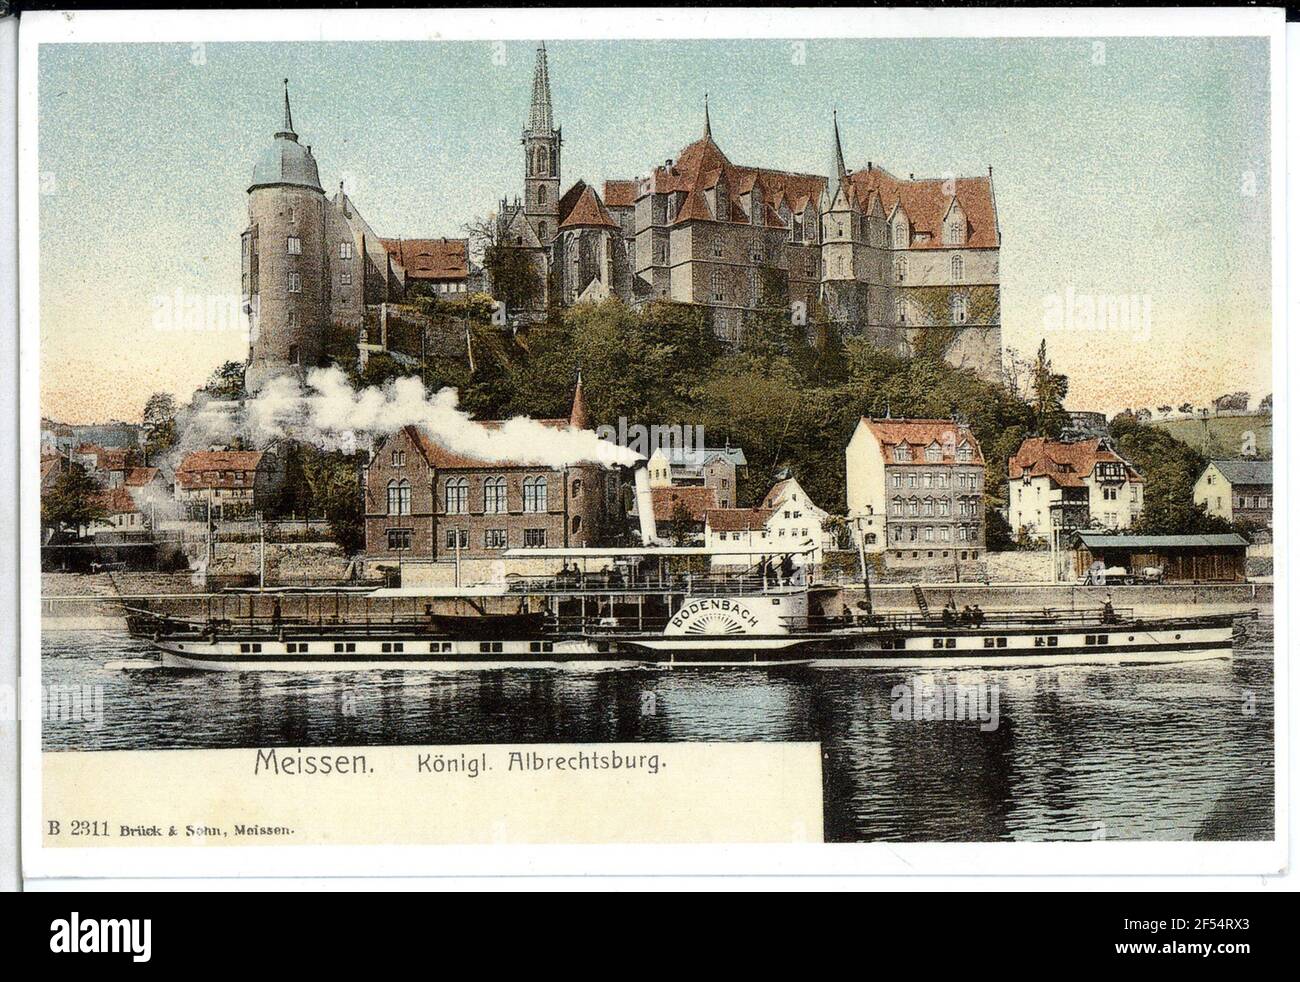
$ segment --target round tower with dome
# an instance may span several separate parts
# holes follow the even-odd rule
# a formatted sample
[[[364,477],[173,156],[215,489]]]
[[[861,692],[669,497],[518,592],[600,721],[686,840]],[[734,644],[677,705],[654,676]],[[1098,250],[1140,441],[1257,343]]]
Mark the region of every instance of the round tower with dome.
[[[326,201],[310,146],[301,145],[293,126],[286,78],[283,125],[257,161],[248,190],[249,225],[242,235],[242,279],[243,307],[249,318],[250,340],[245,379],[246,388],[253,393],[277,374],[300,372],[317,364],[321,354],[322,336],[329,319],[328,252],[325,239]]]

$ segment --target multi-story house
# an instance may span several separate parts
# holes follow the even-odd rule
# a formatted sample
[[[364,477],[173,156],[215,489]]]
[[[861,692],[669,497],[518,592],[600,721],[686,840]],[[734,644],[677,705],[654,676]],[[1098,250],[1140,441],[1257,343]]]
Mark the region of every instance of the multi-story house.
[[[189,452],[185,455],[175,473],[175,497],[185,518],[191,520],[236,520],[253,518],[258,512],[273,506],[285,479],[285,466],[282,454],[274,446],[261,451],[210,450]]]
[[[1257,529],[1271,528],[1273,517],[1273,490],[1271,460],[1220,459],[1209,462],[1196,481],[1193,496],[1196,504],[1205,506],[1208,513],[1232,522],[1240,522]]]
[[[865,550],[883,554],[887,566],[935,565],[980,559],[985,549],[984,494],[984,459],[978,442],[965,424],[951,420],[872,418],[861,418],[846,448],[846,490],[849,519],[861,529],[872,529],[862,537]]]
[[[415,426],[407,426],[377,443],[362,476],[365,516],[365,556],[376,559],[454,562],[501,559],[508,549],[596,546],[607,523],[619,519],[623,496],[620,475],[596,463],[578,462],[560,468],[506,459],[490,459],[450,450],[433,435]],[[586,409],[579,383],[570,417],[538,420],[546,427],[586,429]],[[504,422],[488,420],[480,424],[493,428]]]
[[[728,444],[722,447],[685,448],[677,446],[659,447],[652,454],[647,465],[650,488],[685,487],[708,487],[717,491],[717,507],[726,508],[734,507],[736,503],[736,485],[738,474],[742,475],[748,463],[742,448],[733,448]]]
[[[836,542],[827,527],[829,514],[813,502],[796,479],[792,477],[785,477],[778,481],[764,498],[761,507],[771,509],[774,513],[769,525],[777,529],[779,539],[783,537],[779,532],[781,528],[787,529],[787,537],[810,539],[817,545],[810,562],[818,565],[822,562],[825,550],[835,548]]]
[[[1143,507],[1143,478],[1136,468],[1117,453],[1105,439],[1099,438],[1074,442],[1063,442],[1042,438],[1031,438],[1024,441],[1008,463],[1008,521],[1013,535],[1047,540],[1052,528],[1068,530],[1099,525],[1112,529],[1128,528],[1136,521]]]

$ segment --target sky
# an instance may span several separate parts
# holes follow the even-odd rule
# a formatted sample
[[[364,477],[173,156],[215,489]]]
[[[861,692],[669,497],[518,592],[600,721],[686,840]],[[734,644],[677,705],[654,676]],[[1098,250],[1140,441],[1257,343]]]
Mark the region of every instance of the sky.
[[[830,112],[837,109],[848,168],[874,163],[899,176],[982,175],[992,166],[1000,222],[1003,344],[1029,356],[1045,337],[1055,369],[1070,376],[1069,408],[1112,413],[1128,407],[1207,403],[1220,393],[1247,389],[1255,400],[1271,390],[1270,128],[1266,39],[1115,39],[809,40],[798,50],[790,41],[548,42],[554,113],[564,135],[563,184],[639,176],[700,136],[707,91],[714,139],[735,164],[826,174],[831,160]],[[342,181],[371,226],[386,237],[462,236],[465,223],[493,212],[501,196],[523,193],[520,133],[527,115],[536,45],[530,42],[428,42],[42,45],[39,54],[41,413],[69,423],[138,418],[149,394],[166,390],[185,400],[222,361],[246,357],[247,325],[229,313],[239,294],[239,237],[246,223],[246,190],[255,159],[281,124],[282,79],[288,77],[299,141],[312,146],[327,193]],[[206,313],[197,329],[174,313],[198,302]]]

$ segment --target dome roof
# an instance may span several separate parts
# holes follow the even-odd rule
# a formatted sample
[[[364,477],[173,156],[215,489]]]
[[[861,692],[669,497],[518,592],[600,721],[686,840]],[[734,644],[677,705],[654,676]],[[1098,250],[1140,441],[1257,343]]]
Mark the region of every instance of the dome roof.
[[[298,136],[293,129],[286,80],[285,85],[284,124],[281,130],[274,135],[273,143],[263,151],[255,165],[249,192],[259,187],[287,185],[310,189],[323,193],[316,162],[309,149],[298,143]]]

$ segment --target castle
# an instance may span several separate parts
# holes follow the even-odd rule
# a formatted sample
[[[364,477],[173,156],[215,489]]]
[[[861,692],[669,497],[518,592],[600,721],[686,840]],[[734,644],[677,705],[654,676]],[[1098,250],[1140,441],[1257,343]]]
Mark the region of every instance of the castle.
[[[412,365],[423,343],[422,330],[403,323],[389,305],[402,303],[418,283],[434,294],[462,293],[481,288],[481,272],[471,261],[466,239],[383,239],[368,225],[341,184],[333,197],[325,196],[312,148],[301,144],[294,130],[286,78],[283,124],[256,163],[248,190],[248,224],[241,238],[242,306],[249,320],[250,343],[244,382],[254,392],[268,379],[280,373],[313,367],[320,362],[332,335],[357,348],[361,360],[380,350]]]
[[[828,176],[734,164],[714,140],[706,96],[702,136],[640,178],[605,180],[602,193],[581,179],[562,191],[562,132],[554,117],[545,45],[537,48],[530,107],[521,139],[524,159],[523,196],[499,201],[494,243],[523,257],[541,287],[507,316],[518,321],[540,321],[552,307],[616,298],[635,308],[660,299],[706,308],[719,338],[738,342],[752,318],[765,309],[786,308],[796,324],[812,322],[817,312],[847,335],[859,335],[903,355],[930,352],[988,379],[1001,377],[999,254],[1001,238],[992,176],[903,180],[873,163],[851,172],[846,165],[834,115]],[[316,160],[294,133],[286,82],[283,126],[258,162],[248,191],[249,223],[242,242],[243,298],[251,329],[247,384],[253,390],[270,375],[319,362],[328,334],[357,339],[362,359],[375,350],[402,358],[423,345],[422,337],[401,338],[391,327],[390,305],[403,303],[414,282],[431,279],[436,290],[493,289],[488,277],[471,263],[465,239],[380,239],[342,188],[328,199],[320,183]]]

